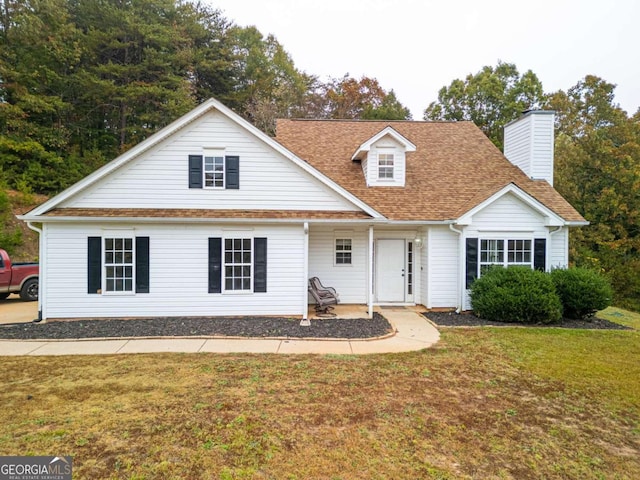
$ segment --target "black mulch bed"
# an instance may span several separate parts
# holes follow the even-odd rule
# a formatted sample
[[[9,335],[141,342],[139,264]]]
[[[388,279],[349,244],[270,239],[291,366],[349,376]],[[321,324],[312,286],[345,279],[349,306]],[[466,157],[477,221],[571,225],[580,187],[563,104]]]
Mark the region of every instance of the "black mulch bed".
[[[325,318],[311,321],[311,326],[300,326],[300,320],[288,318],[256,317],[168,317],[148,319],[117,319],[52,321],[42,324],[35,323],[0,325],[0,339],[63,339],[121,337],[161,337],[216,336],[249,337],[332,338],[359,339],[379,337],[392,331],[392,327],[384,317],[376,312],[373,319],[341,319]]]
[[[577,320],[565,318],[558,323],[546,324],[532,324],[510,323],[484,320],[470,313],[458,314],[454,312],[425,312],[422,314],[438,326],[445,326],[449,327],[462,326],[522,326],[545,327],[575,328],[578,329],[597,329],[620,330],[630,330],[631,328],[606,320],[598,318],[594,318],[587,320]]]

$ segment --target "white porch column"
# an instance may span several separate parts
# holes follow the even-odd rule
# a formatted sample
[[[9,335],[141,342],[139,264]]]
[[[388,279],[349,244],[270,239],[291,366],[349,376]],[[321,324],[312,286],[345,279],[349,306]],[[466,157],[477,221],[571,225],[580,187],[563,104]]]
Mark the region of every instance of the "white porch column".
[[[302,307],[303,309],[302,316],[303,314],[301,325],[309,325],[308,314],[308,297],[307,284],[309,275],[309,226],[308,222],[304,222],[303,226],[304,236],[303,256],[304,262],[303,270],[304,274],[303,283],[304,286],[303,291]]]
[[[368,251],[368,316],[370,318],[374,317],[373,316],[373,296],[374,298],[373,289],[374,281],[373,277],[374,273],[374,235],[373,226],[369,226]]]

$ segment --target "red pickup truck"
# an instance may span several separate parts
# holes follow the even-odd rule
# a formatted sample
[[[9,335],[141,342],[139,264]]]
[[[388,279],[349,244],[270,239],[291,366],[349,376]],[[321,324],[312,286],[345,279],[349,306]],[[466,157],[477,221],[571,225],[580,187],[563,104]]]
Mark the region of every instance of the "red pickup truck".
[[[0,249],[0,300],[4,300],[12,293],[19,293],[22,300],[27,301],[34,301],[38,299],[39,271],[39,267],[38,263],[12,263],[10,258],[5,250]]]

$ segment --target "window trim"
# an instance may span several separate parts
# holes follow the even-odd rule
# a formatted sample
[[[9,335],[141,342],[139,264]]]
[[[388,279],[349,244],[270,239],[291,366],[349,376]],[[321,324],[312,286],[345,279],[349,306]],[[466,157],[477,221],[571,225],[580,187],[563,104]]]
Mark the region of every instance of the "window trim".
[[[349,236],[335,236],[334,239],[333,258],[335,267],[353,267],[353,238]],[[349,253],[349,263],[338,263],[338,254],[344,254]],[[349,248],[348,252],[343,249],[338,250],[338,241],[349,241]]]
[[[254,293],[254,285],[255,267],[254,262],[255,252],[254,237],[250,236],[236,235],[222,236],[221,255],[221,294],[226,295],[249,295]],[[250,251],[251,255],[250,262],[241,262],[240,267],[249,266],[250,270],[249,283],[249,289],[243,289],[239,290],[231,289],[227,289],[226,284],[227,277],[226,274],[226,267],[228,266],[226,259],[226,243],[227,239],[232,241],[237,240],[249,240]],[[234,263],[228,265],[230,266],[239,266]]]
[[[105,232],[102,236],[101,249],[101,294],[107,296],[129,296],[136,295],[136,239],[133,232]],[[126,290],[120,291],[107,289],[107,268],[119,265],[123,266],[130,266],[132,270],[131,283],[132,286],[131,290]],[[107,251],[106,244],[107,240],[131,240],[131,262],[125,264],[107,263],[106,258]]]
[[[477,278],[481,278],[483,267],[487,266],[498,265],[504,268],[511,266],[527,266],[534,270],[534,239],[529,237],[525,238],[493,237],[481,237],[479,240],[478,251],[477,274]],[[526,262],[509,262],[509,242],[521,242],[529,242],[529,249],[528,247],[530,261]],[[501,252],[502,256],[502,261],[483,261],[482,256],[483,252]],[[492,242],[501,243],[501,249],[489,250],[483,249],[483,242]],[[522,252],[526,252],[526,250],[522,250]]]
[[[227,182],[226,159],[224,150],[217,149],[203,150],[202,161],[202,188],[210,190],[225,190],[227,187]],[[215,167],[215,158],[221,158],[222,168],[222,186],[215,186],[216,181],[215,176],[216,172]],[[213,158],[213,170],[209,171],[207,169],[207,158]],[[207,173],[213,174],[213,185],[207,185]]]
[[[377,169],[377,177],[378,181],[387,182],[395,182],[396,162],[396,156],[395,151],[377,151],[377,161],[376,165]],[[390,170],[391,176],[381,176],[381,169]],[[386,158],[383,161],[392,163],[381,165],[381,156],[390,156],[391,159]]]

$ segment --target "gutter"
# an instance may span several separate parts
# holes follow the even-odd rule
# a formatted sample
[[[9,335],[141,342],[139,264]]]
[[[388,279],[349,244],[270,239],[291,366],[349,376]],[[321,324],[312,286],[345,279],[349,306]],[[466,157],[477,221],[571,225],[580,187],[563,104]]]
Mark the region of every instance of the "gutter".
[[[296,224],[307,222],[316,224],[321,223],[333,224],[338,223],[362,223],[368,225],[372,223],[395,226],[454,225],[455,220],[398,221],[384,218],[352,219],[341,219],[291,218],[241,218],[225,217],[219,218],[183,217],[107,217],[45,216],[34,216],[20,215],[18,219],[26,222],[57,223],[196,223],[237,223],[241,224],[252,223],[273,223]]]

